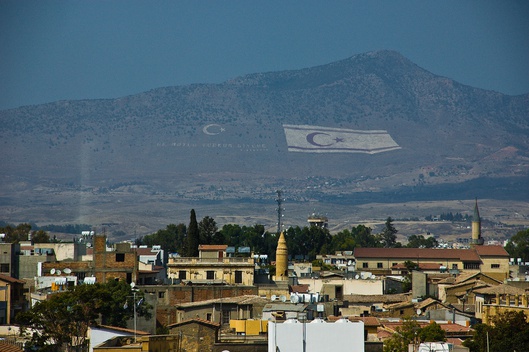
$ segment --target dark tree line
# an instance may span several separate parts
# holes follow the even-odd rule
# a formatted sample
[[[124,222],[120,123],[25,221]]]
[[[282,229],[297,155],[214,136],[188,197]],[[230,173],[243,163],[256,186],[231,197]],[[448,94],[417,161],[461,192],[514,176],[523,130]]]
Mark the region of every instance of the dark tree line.
[[[35,243],[48,243],[52,241],[49,236],[47,232],[43,230],[32,230],[32,226],[28,223],[23,223],[16,226],[12,225],[7,225],[3,227],[0,227],[0,233],[5,235],[4,242],[9,243],[18,243],[22,241],[26,241],[30,239]]]
[[[471,216],[467,214],[463,215],[462,214],[457,212],[458,213],[453,214],[452,212],[447,212],[449,213],[441,213],[438,219],[441,221],[463,222],[467,222],[471,221]],[[431,215],[425,216],[425,220],[429,221],[433,221],[434,217]]]
[[[277,234],[266,231],[263,225],[258,224],[251,226],[242,226],[235,224],[227,224],[219,229],[214,219],[207,216],[197,223],[196,214],[192,209],[189,226],[181,223],[177,225],[171,224],[163,229],[139,239],[139,244],[153,245],[158,244],[171,253],[177,253],[185,257],[198,255],[198,244],[224,244],[238,248],[243,247],[249,247],[252,252],[258,254],[266,254],[274,261],[278,238]],[[396,233],[398,232],[393,225],[393,219],[389,216],[381,233],[373,234],[371,228],[361,225],[340,232],[333,236],[328,229],[313,226],[307,227],[291,227],[285,231],[289,254],[292,258],[305,259],[311,261],[315,259],[317,254],[332,254],[338,251],[351,251],[356,247],[402,247],[401,243],[396,241]]]

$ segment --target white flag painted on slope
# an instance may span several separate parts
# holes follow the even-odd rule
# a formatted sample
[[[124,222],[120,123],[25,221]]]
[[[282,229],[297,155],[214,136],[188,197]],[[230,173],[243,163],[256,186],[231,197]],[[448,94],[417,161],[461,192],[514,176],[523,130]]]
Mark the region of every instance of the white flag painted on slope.
[[[399,149],[401,148],[392,138],[386,130],[363,130],[365,131],[347,129],[305,125],[288,125],[283,125],[289,152],[296,152],[325,153],[363,153],[372,154]]]

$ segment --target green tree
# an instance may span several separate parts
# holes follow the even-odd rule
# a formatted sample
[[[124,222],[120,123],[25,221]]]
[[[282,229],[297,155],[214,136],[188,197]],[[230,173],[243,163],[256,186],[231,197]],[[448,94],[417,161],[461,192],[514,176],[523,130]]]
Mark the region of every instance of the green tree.
[[[396,234],[398,231],[393,225],[393,220],[390,216],[386,220],[384,229],[383,230],[380,235],[383,247],[388,248],[393,247],[397,247]]]
[[[200,239],[200,243],[203,244],[212,244],[213,240],[213,237],[218,230],[217,224],[216,223],[214,219],[208,216],[207,216],[202,219],[198,225]]]
[[[188,227],[187,238],[187,252],[186,256],[191,257],[198,257],[199,253],[198,247],[200,243],[200,237],[196,215],[195,210],[191,208],[190,217],[190,222]]]
[[[363,225],[359,225],[351,229],[352,235],[357,247],[370,248],[376,248],[382,246],[378,237],[372,234],[372,229]]]
[[[396,328],[396,333],[390,338],[385,341],[384,342],[383,352],[408,352],[408,344],[418,344],[424,342],[435,342],[446,341],[444,330],[436,323],[434,322],[422,328],[420,326],[416,321],[409,318],[405,318],[402,326]]]
[[[445,332],[440,325],[435,322],[430,323],[430,324],[419,330],[418,335],[420,342],[437,342],[446,341]]]
[[[89,326],[97,326],[100,320],[103,324],[125,327],[127,320],[133,316],[133,305],[129,308],[125,303],[134,296],[129,285],[122,281],[111,281],[105,284],[83,285],[74,286],[66,291],[51,295],[47,300],[38,303],[30,309],[17,315],[16,319],[21,328],[22,334],[28,336],[30,340],[26,347],[40,351],[55,351],[59,350],[76,351],[83,351],[87,349],[88,342],[85,338]],[[151,317],[149,310],[153,308],[142,301],[137,300],[137,315]],[[138,297],[143,297],[143,293],[139,292]]]
[[[508,243],[506,244],[505,249],[509,254],[511,258],[522,258],[523,262],[529,261],[529,229],[519,231],[516,235],[512,236]]]
[[[0,228],[0,232],[5,234],[4,242],[9,243],[17,243],[21,241],[25,241],[28,240],[28,236],[31,231],[31,225],[28,223],[21,223],[15,227],[8,225],[4,227]]]
[[[412,272],[415,270],[419,269],[419,265],[416,263],[408,260],[404,262],[404,264],[407,270],[407,272],[404,276],[402,284],[403,290],[405,292],[409,292],[412,288]]]
[[[48,243],[50,242],[50,238],[48,234],[44,231],[43,230],[39,230],[37,231],[33,231],[31,237],[33,243]]]
[[[169,253],[177,253],[181,254],[185,253],[186,241],[186,235],[187,229],[185,224],[168,224],[165,229],[158,230],[157,232],[150,235],[147,235],[139,239],[138,240],[139,244],[142,244],[150,246],[156,245],[160,245],[163,249]]]
[[[436,239],[432,237],[425,238],[423,235],[410,235],[408,239],[408,243],[405,247],[412,248],[434,248],[438,246],[438,243]]]
[[[487,351],[487,338],[490,352],[517,351],[526,351],[529,344],[529,324],[526,316],[523,311],[508,311],[502,314],[499,314],[493,317],[491,326],[483,324],[477,324],[474,328],[474,333],[472,338],[464,341],[463,345],[469,348],[471,352]]]
[[[396,327],[396,333],[391,337],[384,341],[383,352],[407,352],[409,344],[418,342],[418,335],[420,328],[419,324],[415,321],[408,318],[405,318],[402,326]]]

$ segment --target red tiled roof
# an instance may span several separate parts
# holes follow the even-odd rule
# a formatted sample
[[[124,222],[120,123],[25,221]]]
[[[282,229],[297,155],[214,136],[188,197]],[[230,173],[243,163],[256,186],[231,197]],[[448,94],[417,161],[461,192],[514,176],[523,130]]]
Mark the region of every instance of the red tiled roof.
[[[157,255],[158,253],[158,251],[152,251],[152,248],[136,248],[134,249],[138,256],[139,255]]]
[[[225,251],[228,246],[226,245],[199,245],[199,251],[216,251],[220,250]]]
[[[12,277],[7,275],[1,274],[0,275],[0,280],[3,281],[11,283],[16,283],[25,284],[26,282]]]
[[[504,248],[504,247],[496,245],[494,245],[489,246],[475,246],[475,249],[480,256],[498,256],[502,257],[509,258],[509,254],[508,253]]]
[[[357,260],[362,259],[376,258],[393,259],[410,260],[414,261],[422,259],[427,259],[431,260],[440,259],[438,260],[447,259],[458,259],[462,261],[480,262],[480,258],[476,251],[472,249],[443,249],[421,248],[363,248],[359,247],[354,249],[354,256]]]
[[[5,341],[0,341],[0,351],[5,352],[23,352],[23,349],[17,346]]]

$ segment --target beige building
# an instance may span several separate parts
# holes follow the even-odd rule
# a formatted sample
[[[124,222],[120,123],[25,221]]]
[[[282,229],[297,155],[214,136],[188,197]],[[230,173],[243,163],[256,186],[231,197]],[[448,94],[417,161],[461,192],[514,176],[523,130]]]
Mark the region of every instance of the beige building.
[[[508,278],[509,274],[509,255],[502,246],[475,246],[470,249],[444,249],[422,248],[355,248],[354,255],[356,262],[356,267],[358,271],[366,271],[371,272],[376,275],[388,275],[392,273],[392,269],[408,261],[418,264],[420,266],[425,264],[438,266],[440,271],[446,270],[454,274],[470,272],[481,272],[500,280]]]
[[[227,257],[226,252],[227,245],[199,245],[199,257],[170,257],[167,266],[167,275],[169,279],[175,279],[185,283],[202,284],[218,284],[241,285],[251,286],[254,282],[254,272],[255,266],[253,258],[249,257]]]
[[[476,318],[481,319],[484,324],[490,324],[493,316],[504,313],[508,311],[523,311],[529,322],[529,293],[523,289],[508,285],[503,284],[495,286],[487,287],[474,290],[476,305]]]

